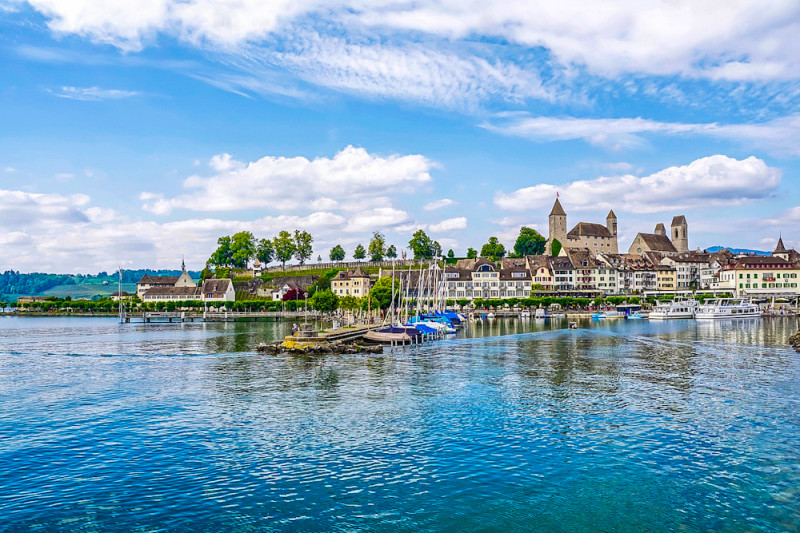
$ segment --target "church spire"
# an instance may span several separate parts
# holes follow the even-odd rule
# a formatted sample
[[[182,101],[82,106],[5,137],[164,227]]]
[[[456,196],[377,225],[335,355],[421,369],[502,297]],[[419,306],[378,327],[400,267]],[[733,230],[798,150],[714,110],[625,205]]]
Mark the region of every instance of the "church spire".
[[[185,256],[182,256],[182,263],[181,268],[183,273],[187,272],[186,271],[185,262]]]
[[[776,247],[775,251],[772,253],[786,253],[787,251],[782,240],[782,236],[779,236],[779,240]]]

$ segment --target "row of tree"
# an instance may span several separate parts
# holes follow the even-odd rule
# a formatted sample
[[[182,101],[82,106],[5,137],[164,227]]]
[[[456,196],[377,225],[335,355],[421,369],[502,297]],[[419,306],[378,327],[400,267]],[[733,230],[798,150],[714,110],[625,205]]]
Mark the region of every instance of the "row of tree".
[[[313,257],[313,237],[309,232],[302,230],[295,230],[293,234],[284,230],[271,239],[263,238],[257,240],[251,232],[243,231],[230,236],[222,236],[217,240],[218,248],[209,256],[208,265],[216,267],[245,269],[252,260],[256,259],[265,266],[274,261],[279,261],[283,267],[289,260],[296,259],[301,266]],[[360,242],[354,249],[351,256],[356,260],[362,260],[368,257],[372,261],[398,258],[398,250],[394,244],[388,245],[383,233],[375,231],[366,248]],[[545,250],[545,238],[532,228],[522,227],[510,256],[521,256],[543,254]],[[413,234],[408,244],[414,259],[431,259],[445,256],[439,242],[430,238],[421,228]],[[467,251],[467,258],[485,257],[497,260],[507,256],[507,250],[497,237],[492,236],[481,248],[480,252],[470,247]],[[345,261],[346,253],[340,243],[331,248],[329,256],[332,262]],[[452,249],[447,252],[446,257],[454,258],[455,254]]]

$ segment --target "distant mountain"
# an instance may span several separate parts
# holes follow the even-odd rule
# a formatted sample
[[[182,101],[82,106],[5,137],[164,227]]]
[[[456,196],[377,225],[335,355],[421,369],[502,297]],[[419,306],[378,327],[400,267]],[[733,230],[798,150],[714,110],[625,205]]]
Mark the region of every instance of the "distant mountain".
[[[756,250],[748,249],[734,248],[722,246],[707,247],[707,251],[712,253],[717,252],[721,250],[726,249],[730,251],[735,254],[750,254],[767,256],[771,254],[771,252],[765,251]]]

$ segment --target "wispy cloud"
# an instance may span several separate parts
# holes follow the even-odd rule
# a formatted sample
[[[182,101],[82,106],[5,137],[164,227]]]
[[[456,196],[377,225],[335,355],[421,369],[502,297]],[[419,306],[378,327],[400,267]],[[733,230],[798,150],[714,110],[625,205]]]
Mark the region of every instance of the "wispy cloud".
[[[63,86],[59,89],[49,91],[55,96],[62,98],[84,101],[118,100],[138,96],[142,93],[135,91],[115,89],[106,89],[94,86],[88,87]]]
[[[423,207],[424,210],[429,211],[435,210],[454,205],[457,203],[453,200],[448,198],[444,198],[442,199],[433,201],[426,204]]]
[[[532,116],[526,113],[504,113],[496,116],[493,120],[484,122],[481,127],[500,134],[521,137],[540,142],[571,140],[580,140],[615,151],[640,147],[647,144],[646,136],[655,134],[668,135],[707,136],[728,139],[786,154],[800,155],[800,146],[794,141],[800,134],[800,114],[784,117],[767,122],[751,124],[684,123],[656,121],[642,118],[589,118]]]

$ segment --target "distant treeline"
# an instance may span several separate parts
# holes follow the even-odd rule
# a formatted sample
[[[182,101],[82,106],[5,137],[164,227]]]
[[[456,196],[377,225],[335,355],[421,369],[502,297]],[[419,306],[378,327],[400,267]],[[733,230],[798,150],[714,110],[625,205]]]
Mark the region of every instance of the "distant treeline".
[[[78,284],[94,279],[104,281],[115,282],[118,278],[117,272],[100,272],[96,275],[83,275],[36,273],[21,273],[17,271],[9,270],[0,274],[0,294],[15,294],[36,295],[46,291],[56,286]],[[122,283],[134,283],[139,281],[143,275],[162,276],[177,276],[181,274],[181,270],[163,270],[140,269],[136,270],[122,270]],[[190,276],[196,279],[200,278],[200,272],[189,272]]]

